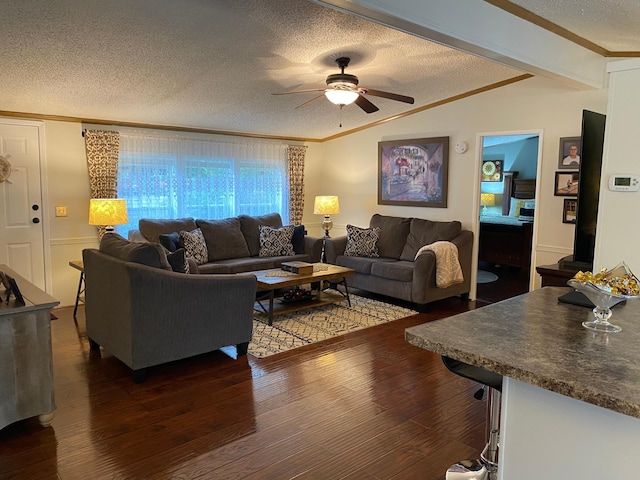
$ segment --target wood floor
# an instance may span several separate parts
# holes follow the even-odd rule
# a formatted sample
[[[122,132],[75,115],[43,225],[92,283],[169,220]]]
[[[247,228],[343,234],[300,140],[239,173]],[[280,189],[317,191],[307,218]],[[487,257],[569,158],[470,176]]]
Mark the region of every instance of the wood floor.
[[[51,428],[41,428],[36,418],[18,422],[0,430],[0,479],[323,479],[443,479],[447,466],[463,458],[476,458],[483,445],[485,403],[472,397],[479,385],[448,372],[437,355],[412,346],[403,340],[405,328],[474,308],[476,304],[455,298],[433,303],[428,312],[263,359],[246,356],[237,360],[220,351],[150,369],[146,383],[134,384],[127,368],[104,350],[101,358],[91,354],[84,332],[84,311],[79,308],[77,328],[72,318],[72,308],[57,309],[52,324],[55,388],[57,407]]]

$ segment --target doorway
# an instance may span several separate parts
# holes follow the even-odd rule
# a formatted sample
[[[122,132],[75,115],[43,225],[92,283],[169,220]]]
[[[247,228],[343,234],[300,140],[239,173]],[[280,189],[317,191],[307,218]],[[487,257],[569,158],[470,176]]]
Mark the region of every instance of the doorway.
[[[525,132],[504,132],[479,135],[479,160],[477,184],[478,213],[476,229],[478,241],[476,299],[492,303],[527,292],[534,286],[535,264],[535,200],[539,188],[536,180],[539,176],[541,164],[541,131]]]
[[[41,289],[45,290],[45,269],[44,228],[45,221],[41,184],[41,164],[43,148],[43,126],[41,122],[7,119],[0,119],[0,155],[10,164],[9,175],[0,185],[0,264],[5,264]]]

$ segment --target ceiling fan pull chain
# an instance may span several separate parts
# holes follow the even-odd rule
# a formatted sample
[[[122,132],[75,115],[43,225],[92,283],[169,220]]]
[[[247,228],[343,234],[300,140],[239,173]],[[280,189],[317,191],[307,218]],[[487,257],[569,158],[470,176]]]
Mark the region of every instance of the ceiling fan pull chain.
[[[342,128],[342,116],[343,106],[345,105],[339,105],[340,108],[339,113],[339,128]]]

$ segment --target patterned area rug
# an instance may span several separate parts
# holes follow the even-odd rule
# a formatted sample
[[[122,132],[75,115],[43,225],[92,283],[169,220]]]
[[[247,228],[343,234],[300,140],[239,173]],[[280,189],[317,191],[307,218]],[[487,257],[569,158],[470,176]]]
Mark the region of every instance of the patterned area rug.
[[[253,337],[248,349],[248,353],[258,358],[262,358],[358,330],[406,317],[418,313],[413,310],[350,294],[351,308],[345,301],[334,304],[300,310],[296,312],[275,316],[272,327],[267,324],[267,318],[264,313],[254,312],[254,322]]]

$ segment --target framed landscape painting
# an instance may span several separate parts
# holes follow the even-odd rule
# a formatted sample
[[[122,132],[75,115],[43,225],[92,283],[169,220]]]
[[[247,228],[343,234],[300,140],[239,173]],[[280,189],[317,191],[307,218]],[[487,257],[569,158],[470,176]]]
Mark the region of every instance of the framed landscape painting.
[[[419,206],[441,208],[447,208],[448,159],[449,145],[449,137],[436,137],[410,140],[387,141],[379,142],[378,155],[378,204],[388,205]]]

